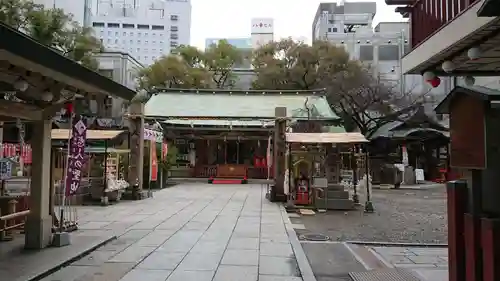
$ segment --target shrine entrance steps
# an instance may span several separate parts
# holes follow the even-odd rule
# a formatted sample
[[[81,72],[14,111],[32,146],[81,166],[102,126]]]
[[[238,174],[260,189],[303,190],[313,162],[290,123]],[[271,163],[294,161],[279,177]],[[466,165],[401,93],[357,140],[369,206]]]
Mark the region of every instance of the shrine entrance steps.
[[[213,184],[246,184],[248,183],[247,179],[237,179],[231,178],[233,179],[221,178],[213,178],[215,179],[210,179],[209,178],[208,183]]]

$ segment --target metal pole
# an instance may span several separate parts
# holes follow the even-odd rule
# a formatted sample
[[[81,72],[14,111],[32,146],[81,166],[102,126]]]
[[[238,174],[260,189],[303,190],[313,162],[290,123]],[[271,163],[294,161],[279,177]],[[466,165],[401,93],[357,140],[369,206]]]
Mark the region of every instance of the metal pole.
[[[369,163],[369,154],[367,148],[365,148],[365,167],[366,183],[366,187],[367,199],[366,199],[364,212],[367,213],[374,213],[374,208],[373,204],[371,200],[371,193],[370,182]]]
[[[60,223],[59,228],[60,232],[64,232],[64,212],[66,196],[67,184],[68,171],[69,159],[70,145],[73,127],[73,119],[74,117],[73,112],[70,112],[70,119],[69,121],[70,127],[68,135],[67,146],[64,170],[63,182],[61,183],[62,189],[61,196]]]
[[[399,61],[398,59],[399,67],[399,74],[401,91],[401,95],[404,95],[406,89],[405,88],[405,78],[403,73],[402,64],[402,58],[404,54],[405,39],[405,35],[403,29],[401,32],[399,51]]]
[[[354,204],[359,204],[359,197],[357,193],[358,183],[358,178],[357,180],[358,175],[357,170],[357,165],[354,166],[356,167],[352,167],[353,169],[353,185],[354,193],[352,199]],[[353,147],[354,158],[356,158],[353,160],[357,162],[356,155],[357,150],[356,146]],[[349,158],[350,166],[352,163],[351,154],[349,154]]]

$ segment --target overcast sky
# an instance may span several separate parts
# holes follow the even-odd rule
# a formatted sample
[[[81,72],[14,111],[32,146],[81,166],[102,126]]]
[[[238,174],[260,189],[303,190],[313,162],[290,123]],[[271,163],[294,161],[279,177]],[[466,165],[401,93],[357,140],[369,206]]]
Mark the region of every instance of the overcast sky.
[[[191,0],[192,4],[192,13],[191,44],[200,48],[204,48],[206,38],[250,37],[251,18],[269,17],[274,19],[274,26],[275,38],[287,37],[291,36],[295,38],[304,37],[311,39],[311,34],[312,22],[319,3],[329,1],[313,0]],[[375,18],[375,24],[381,21],[403,21],[402,17],[398,14],[394,12],[395,6],[387,6],[383,0],[375,0],[377,3],[377,14]],[[355,2],[355,0],[349,0]]]

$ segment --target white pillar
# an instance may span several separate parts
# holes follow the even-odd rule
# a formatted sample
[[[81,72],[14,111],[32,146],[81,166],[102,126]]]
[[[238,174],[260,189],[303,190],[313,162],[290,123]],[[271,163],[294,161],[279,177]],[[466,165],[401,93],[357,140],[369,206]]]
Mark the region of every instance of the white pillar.
[[[25,227],[25,247],[31,249],[39,249],[47,247],[51,243],[52,233],[52,218],[49,211],[50,205],[50,177],[51,137],[52,120],[44,120],[42,121],[34,121],[33,126],[32,155],[32,176],[29,203],[30,213],[28,216]]]

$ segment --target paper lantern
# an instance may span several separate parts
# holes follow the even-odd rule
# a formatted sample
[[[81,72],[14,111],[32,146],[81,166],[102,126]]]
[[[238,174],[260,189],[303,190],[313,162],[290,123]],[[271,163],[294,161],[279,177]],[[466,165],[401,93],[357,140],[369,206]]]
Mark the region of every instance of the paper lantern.
[[[430,71],[426,71],[428,72],[424,72],[423,77],[424,81],[430,82],[432,80],[437,76],[432,72]]]
[[[465,76],[464,79],[465,85],[469,86],[473,86],[475,83],[475,78],[472,76]]]
[[[429,82],[433,88],[435,88],[439,86],[441,81],[439,77],[436,77],[430,81]]]
[[[444,71],[448,73],[452,72],[453,71],[455,67],[453,62],[451,61],[444,61],[442,65],[443,72]]]
[[[467,53],[468,57],[472,60],[476,60],[479,59],[480,55],[480,51],[479,48],[475,47],[471,48],[470,48]]]
[[[69,103],[65,104],[65,106],[66,114],[70,114],[73,113],[73,105],[72,103]]]

